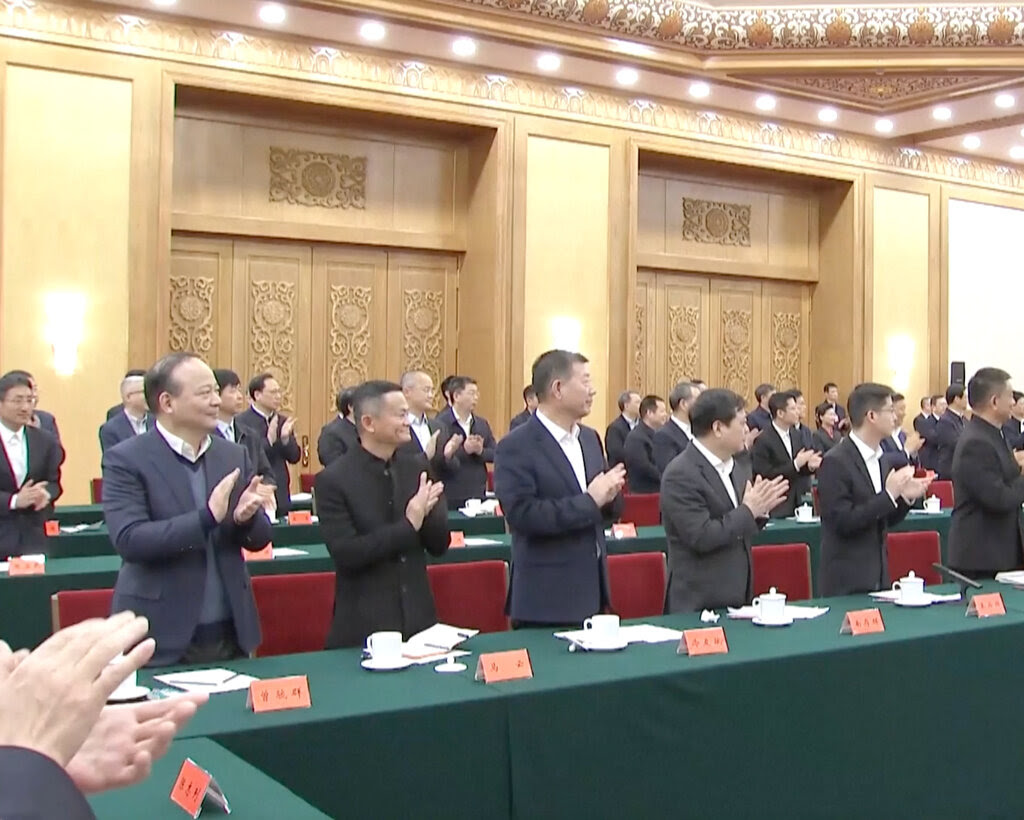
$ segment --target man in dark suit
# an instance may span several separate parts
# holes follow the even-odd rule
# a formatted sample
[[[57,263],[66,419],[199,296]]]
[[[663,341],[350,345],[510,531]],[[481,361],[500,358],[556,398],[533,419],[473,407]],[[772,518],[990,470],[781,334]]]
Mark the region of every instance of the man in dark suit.
[[[911,504],[925,494],[930,478],[914,479],[914,467],[906,464],[896,469],[883,458],[881,442],[892,435],[895,425],[891,388],[882,384],[866,383],[856,386],[849,396],[851,434],[830,451],[823,460],[818,477],[819,506],[821,517],[821,560],[819,570],[819,589],[822,596],[836,596],[875,591],[889,587],[886,541],[887,529],[904,519]]]
[[[966,387],[961,384],[952,384],[947,388],[945,399],[947,407],[936,423],[934,436],[936,444],[935,458],[936,470],[939,480],[952,480],[952,463],[957,442],[964,429],[964,414],[967,408]]]
[[[146,432],[150,421],[146,407],[142,376],[123,378],[120,388],[122,399],[122,410],[105,422],[99,429],[101,453],[123,441]]]
[[[487,420],[474,412],[479,396],[478,385],[472,377],[458,376],[448,384],[453,402],[438,414],[437,420],[443,424],[450,437],[461,436],[462,443],[457,462],[444,478],[446,499],[449,510],[456,510],[464,506],[469,498],[483,499],[487,493],[488,464],[493,464],[496,442]]]
[[[837,384],[832,382],[827,382],[823,388],[824,400],[831,405],[837,414],[838,422],[837,428],[841,431],[846,432],[851,429],[851,424],[847,416],[846,410],[840,402],[839,389]]]
[[[660,492],[661,473],[655,457],[655,434],[664,427],[668,415],[665,402],[660,396],[648,395],[643,398],[640,405],[640,422],[627,436],[624,447],[624,463],[629,491],[635,494],[651,494]]]
[[[961,573],[971,578],[993,578],[996,573],[1020,568],[1024,562],[1021,507],[1024,502],[1024,452],[1012,452],[1000,430],[1009,418],[1013,397],[1009,374],[996,368],[982,368],[969,380],[968,393],[973,414],[957,444],[952,467],[955,503],[949,533],[949,563]]]
[[[376,631],[400,631],[406,639],[438,621],[426,571],[426,552],[439,557],[449,548],[449,534],[443,484],[429,480],[426,457],[403,446],[409,441],[408,405],[399,384],[370,380],[353,391],[353,408],[361,442],[317,475],[316,485],[321,531],[337,570],[334,619],[326,642],[326,649],[364,645],[367,636]]]
[[[511,430],[529,421],[537,407],[537,397],[532,385],[527,385],[523,390],[524,410],[511,419],[509,429]]]
[[[754,443],[751,454],[753,473],[766,479],[785,477],[788,483],[788,492],[785,501],[773,509],[771,516],[780,518],[792,516],[799,501],[798,493],[804,485],[803,478],[811,476],[821,463],[821,455],[814,450],[800,447],[800,443],[794,440],[793,429],[799,417],[794,396],[788,391],[773,393],[769,403],[769,408],[773,415],[773,422],[764,428]]]
[[[929,417],[920,423],[924,431],[924,443],[920,452],[920,459],[921,465],[925,470],[937,471],[937,440],[935,434],[935,430],[938,420],[946,410],[946,402],[944,394],[930,397],[929,403],[931,410]]]
[[[580,354],[555,349],[542,354],[532,365],[532,381],[540,403],[533,419],[505,436],[497,446],[495,466],[495,488],[512,538],[512,566],[507,607],[515,627],[575,625],[610,606],[604,529],[619,517],[622,507],[621,490],[625,482],[625,469],[619,464],[608,469],[597,432],[578,423],[591,411],[594,394],[586,358]]]
[[[735,457],[743,451],[747,428],[743,398],[730,390],[712,389],[700,394],[689,413],[695,439],[667,468],[662,480],[661,509],[667,542],[669,577],[666,608],[669,613],[691,612],[749,603],[753,593],[751,541],[766,521],[771,510],[785,500],[789,482],[782,476],[769,480],[753,479],[748,459]]]
[[[883,461],[889,464],[894,470],[909,465],[916,468],[920,466],[919,453],[923,445],[923,440],[916,430],[908,436],[902,428],[907,412],[905,396],[899,393],[894,393],[892,397],[894,420],[894,428],[891,434],[881,439],[880,446],[883,452]]]
[[[605,438],[605,448],[608,464],[613,466],[624,462],[624,450],[626,438],[639,422],[639,411],[641,396],[634,391],[622,391],[618,398],[617,403],[620,413],[607,427]]]
[[[793,427],[792,436],[798,445],[798,449],[815,449],[814,435],[812,430],[806,424],[807,409],[806,400],[802,392],[795,388],[788,391],[793,395],[797,409],[798,423]]]
[[[297,464],[302,455],[294,433],[295,420],[279,412],[282,402],[282,391],[278,382],[271,374],[266,372],[253,376],[248,385],[248,393],[251,401],[250,408],[236,416],[236,422],[252,429],[263,442],[263,446],[272,471],[267,481],[275,485],[276,508],[278,516],[286,516],[290,509],[290,475],[288,464]]]
[[[686,449],[693,437],[690,424],[689,411],[702,390],[695,383],[683,382],[675,386],[669,397],[669,403],[672,413],[668,421],[654,435],[654,455],[659,472],[663,474],[669,463],[678,455]]]
[[[749,429],[754,430],[761,430],[771,425],[772,417],[769,407],[770,400],[775,391],[774,385],[768,383],[761,383],[755,390],[755,398],[757,405],[752,412],[746,416],[746,422]]]
[[[317,451],[319,460],[324,467],[328,466],[331,462],[342,456],[358,444],[358,432],[352,418],[352,397],[355,387],[344,388],[337,394],[336,403],[338,415],[322,427],[317,444]]]
[[[123,404],[119,403],[109,408],[106,414],[106,420],[109,421],[123,411]],[[145,376],[146,370],[142,369],[130,369],[125,373],[124,380],[133,377],[143,378]]]
[[[914,430],[920,435],[923,440],[927,439],[927,433],[930,424],[933,424],[934,420],[931,416],[932,402],[931,396],[925,396],[920,399],[920,413],[914,418],[913,423]]]
[[[47,552],[45,524],[51,504],[58,499],[62,491],[60,481],[64,452],[60,444],[54,437],[30,424],[33,409],[31,381],[25,376],[8,374],[0,378],[0,434],[4,461],[0,468],[0,556],[5,560],[11,556]]]
[[[153,429],[106,452],[103,457],[103,514],[114,546],[123,561],[115,586],[111,611],[132,610],[148,618],[151,635],[158,644],[151,665],[192,664],[227,660],[252,652],[260,643],[259,620],[241,550],[260,550],[272,539],[271,525],[264,512],[259,479],[245,449],[214,434],[220,400],[213,372],[202,360],[190,353],[173,353],[158,361],[144,378],[147,403],[156,421]]]
[[[426,458],[431,479],[435,481],[448,481],[460,466],[459,452],[465,437],[444,423],[439,415],[429,419],[427,413],[432,408],[434,396],[433,379],[424,371],[408,371],[401,376],[400,385],[408,406],[408,422],[411,434],[409,441],[401,446],[408,455],[422,455]],[[447,379],[448,384],[457,377],[452,376]],[[446,408],[451,406],[446,400]]]
[[[237,372],[229,369],[215,369],[214,375],[219,391],[221,401],[218,410],[218,419],[215,433],[226,440],[240,445],[247,450],[252,468],[261,478],[258,491],[264,496],[265,508],[271,516],[276,515],[276,499],[273,472],[264,447],[264,440],[250,428],[236,423],[237,416],[245,411],[247,406],[246,395]]]
[[[1010,418],[1003,426],[1003,433],[1007,442],[1014,451],[1024,449],[1024,392],[1014,390]]]
[[[32,374],[24,370],[13,370],[3,375],[16,375],[28,379],[32,386],[33,413],[28,425],[47,432],[60,442],[60,434],[54,415],[38,408],[39,396],[38,383]]]

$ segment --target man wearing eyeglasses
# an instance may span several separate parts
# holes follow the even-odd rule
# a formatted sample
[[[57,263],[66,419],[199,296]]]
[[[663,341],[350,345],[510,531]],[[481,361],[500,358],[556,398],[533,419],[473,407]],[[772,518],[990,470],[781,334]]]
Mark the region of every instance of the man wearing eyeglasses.
[[[122,399],[122,411],[111,418],[99,428],[100,445],[103,452],[123,441],[145,433],[150,425],[150,421],[144,393],[144,380],[142,376],[130,376],[123,379],[120,388]]]

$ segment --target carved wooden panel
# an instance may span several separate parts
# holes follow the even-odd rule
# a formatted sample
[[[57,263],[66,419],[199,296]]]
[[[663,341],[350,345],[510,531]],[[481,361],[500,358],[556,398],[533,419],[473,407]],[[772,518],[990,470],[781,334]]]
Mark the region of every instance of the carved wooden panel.
[[[269,201],[310,207],[366,209],[367,157],[271,146],[269,150]]]
[[[167,295],[166,334],[166,347],[168,352],[194,352],[214,368],[230,358],[231,318],[230,312],[232,256],[232,242],[223,240],[182,237],[175,236],[172,240],[171,255],[171,270]]]
[[[765,357],[764,377],[780,389],[799,387],[810,397],[816,397],[818,392],[807,383],[809,367],[809,306],[806,286],[790,283],[765,283],[763,287],[762,306],[765,335],[764,341]]]
[[[712,329],[712,349],[719,351],[712,361],[712,383],[734,390],[750,402],[762,368],[761,312],[760,307],[761,285],[757,282],[727,282],[712,280],[711,287],[713,320]]]
[[[656,277],[653,273],[639,272],[637,277],[633,310],[631,371],[629,381],[630,386],[643,394],[657,389],[657,361],[656,352],[657,306]]]
[[[683,196],[682,201],[682,235],[684,240],[706,244],[729,245],[749,247],[751,243],[751,205],[692,198]]]

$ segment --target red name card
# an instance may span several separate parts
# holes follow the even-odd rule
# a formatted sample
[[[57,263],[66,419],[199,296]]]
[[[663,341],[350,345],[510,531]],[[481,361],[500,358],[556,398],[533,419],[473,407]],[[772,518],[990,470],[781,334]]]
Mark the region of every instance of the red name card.
[[[982,618],[994,616],[1006,615],[1004,602],[1000,593],[996,593],[978,594],[974,595],[969,604],[965,615]]]
[[[449,547],[452,548],[466,547],[465,535],[463,531],[452,531],[450,534],[450,538]]]
[[[306,524],[312,524],[312,515],[310,511],[306,510],[302,510],[300,511],[293,511],[288,513],[288,522],[291,525]]]
[[[533,678],[533,673],[530,659],[526,648],[507,651],[482,654],[479,658],[474,680],[482,680],[488,684],[506,681]]]
[[[870,609],[846,612],[839,634],[847,634],[858,635],[885,632],[885,627],[879,609]]]
[[[247,700],[247,707],[258,713],[311,707],[311,699],[307,676],[303,675],[257,681],[250,684]]]
[[[727,654],[729,650],[723,626],[707,628],[684,630],[682,638],[677,648],[677,654],[686,654],[692,656],[719,654]]]
[[[630,538],[637,538],[637,533],[635,524],[631,523],[617,523],[612,525],[612,536],[617,539]]]
[[[9,576],[23,576],[45,574],[45,564],[39,561],[31,560],[19,557],[10,557],[8,565],[8,572]]]
[[[269,542],[261,549],[256,551],[243,549],[242,553],[244,561],[254,561],[273,560],[273,543]]]
[[[60,525],[58,520],[47,520],[44,525],[44,533],[48,536],[60,536]]]

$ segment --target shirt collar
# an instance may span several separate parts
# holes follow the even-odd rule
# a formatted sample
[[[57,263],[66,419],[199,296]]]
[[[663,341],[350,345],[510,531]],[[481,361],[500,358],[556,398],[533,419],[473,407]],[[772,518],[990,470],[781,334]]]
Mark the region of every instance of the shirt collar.
[[[178,455],[193,463],[197,462],[200,457],[209,449],[211,442],[209,435],[205,436],[197,454],[187,442],[166,429],[158,420],[155,427],[171,449]]]
[[[693,439],[692,444],[708,461],[715,470],[725,475],[731,473],[734,466],[734,458],[732,457],[724,461],[717,456],[706,447],[697,439]]]
[[[123,409],[124,414],[127,418],[133,425],[137,425],[144,421],[146,417],[145,413],[141,416],[137,418],[131,415],[125,407]]]
[[[776,422],[772,420],[772,426],[776,431],[781,438],[785,441],[789,438],[790,431],[780,428]]]
[[[854,433],[851,432],[849,438],[853,441],[865,462],[873,460],[879,460],[884,453],[880,447],[873,449]]]
[[[630,420],[623,412],[622,417],[626,422],[628,426],[632,429],[639,423],[639,415],[636,420]]]
[[[250,406],[253,411],[258,415],[269,423],[269,421],[273,414],[268,415],[263,413],[257,406],[255,403],[251,403]]]
[[[553,438],[560,444],[569,439],[574,441],[578,441],[580,433],[580,428],[578,424],[574,423],[572,430],[566,430],[546,416],[543,412],[538,409],[534,415],[544,426]]]
[[[229,423],[221,420],[222,419],[218,419],[217,424],[218,430],[227,438],[234,439],[233,432],[235,427],[233,418]]]
[[[423,426],[429,424],[425,414],[418,416],[415,415],[410,412],[408,415],[408,420],[410,425],[417,426]]]
[[[466,419],[460,419],[457,413],[453,410],[453,415],[458,423],[462,426],[466,427],[471,425],[473,420],[473,415],[471,412]]]
[[[688,438],[692,438],[691,426],[688,422],[684,422],[672,414],[671,419],[680,429],[684,431]]]

